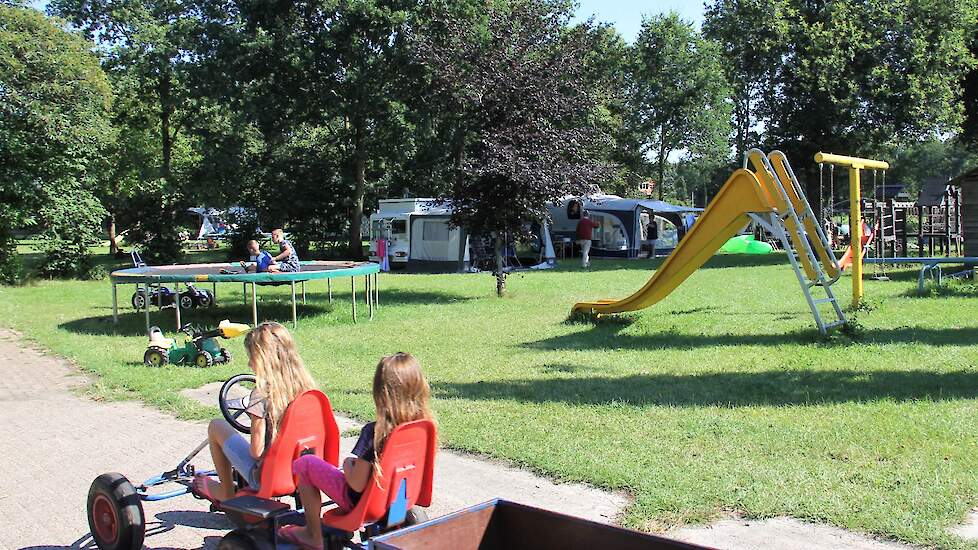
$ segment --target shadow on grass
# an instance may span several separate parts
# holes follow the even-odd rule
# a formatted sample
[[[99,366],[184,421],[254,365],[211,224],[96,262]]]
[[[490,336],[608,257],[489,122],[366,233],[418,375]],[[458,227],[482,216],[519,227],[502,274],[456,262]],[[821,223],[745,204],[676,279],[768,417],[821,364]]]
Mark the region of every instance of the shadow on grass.
[[[651,405],[692,407],[709,406],[732,407],[758,405],[771,406],[873,401],[883,399],[899,401],[972,399],[978,396],[978,372],[880,371],[867,372],[858,370],[826,371],[803,371],[729,372],[686,375],[664,374],[644,374],[619,377],[558,378],[466,383],[450,383],[436,382],[431,385],[437,398],[459,398],[477,400],[512,400],[531,403],[557,402],[578,405],[627,404],[637,406]]]
[[[854,340],[834,333],[832,336],[821,336],[814,328],[777,334],[704,334],[669,332],[638,335],[619,333],[620,325],[598,324],[585,331],[524,343],[523,347],[539,350],[622,350],[690,349],[731,346],[779,346],[789,344],[836,346],[847,346],[857,344],[884,344],[917,343],[938,346],[968,346],[978,344],[978,327],[951,328],[900,327],[892,329],[862,329]]]
[[[118,324],[114,324],[111,314],[76,319],[59,324],[59,328],[78,334],[95,335],[143,334],[145,330],[145,314],[127,308],[120,311]],[[251,307],[240,304],[217,306],[205,309],[183,310],[181,316],[181,323],[191,323],[199,327],[216,327],[221,320],[228,319],[234,322],[251,323]],[[284,323],[291,322],[291,303],[274,301],[259,304],[258,312],[260,320],[272,320]],[[174,333],[176,319],[173,308],[166,308],[161,311],[150,309],[150,325],[160,326],[170,336]],[[298,304],[297,313],[300,324],[303,317],[323,315],[332,312],[333,308],[329,305],[309,304]]]
[[[782,265],[788,266],[787,256],[781,252],[767,255],[715,255],[699,269],[709,269]],[[592,262],[589,271],[636,270],[652,272],[660,267],[665,261],[667,257],[660,257],[653,260],[647,259],[624,260],[620,259],[601,259],[592,257]],[[561,261],[558,265],[560,271],[586,271],[580,265],[579,259],[575,258]]]

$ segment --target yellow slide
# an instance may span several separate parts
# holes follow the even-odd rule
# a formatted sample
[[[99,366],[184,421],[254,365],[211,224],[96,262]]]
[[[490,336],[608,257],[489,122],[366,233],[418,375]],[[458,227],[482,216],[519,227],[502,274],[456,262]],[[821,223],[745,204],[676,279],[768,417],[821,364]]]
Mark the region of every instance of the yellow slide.
[[[572,312],[587,312],[605,314],[639,310],[650,306],[662,300],[708,260],[726,241],[737,234],[750,220],[747,213],[762,213],[775,211],[772,195],[762,181],[771,179],[765,173],[739,169],[732,174],[690,230],[645,286],[629,297],[619,300],[603,300],[595,302],[582,302],[574,305]]]

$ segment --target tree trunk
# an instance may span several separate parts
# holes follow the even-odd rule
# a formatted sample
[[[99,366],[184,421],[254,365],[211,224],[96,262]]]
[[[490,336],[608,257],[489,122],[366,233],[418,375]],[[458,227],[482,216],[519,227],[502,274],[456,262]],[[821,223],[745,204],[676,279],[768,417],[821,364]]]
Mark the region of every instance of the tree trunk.
[[[454,160],[455,180],[456,186],[461,186],[464,177],[463,170],[463,165],[465,157],[465,151],[464,130],[459,126],[455,132],[453,147]]]
[[[108,237],[110,245],[109,255],[114,257],[119,252],[119,248],[117,244],[117,231],[115,214],[110,212],[109,214]]]
[[[663,201],[664,173],[664,168],[667,152],[666,127],[663,123],[660,134],[660,145],[659,156],[657,164],[657,173],[658,199]]]
[[[363,213],[366,183],[365,182],[366,156],[364,141],[365,141],[363,122],[359,119],[354,119],[354,149],[353,153],[354,161],[355,187],[352,198],[350,213],[349,247],[351,256],[355,259],[360,259],[363,255],[363,248],[361,236],[361,228]]]
[[[172,183],[172,145],[171,122],[170,120],[172,113],[171,80],[169,72],[165,71],[162,76],[158,86],[159,99],[160,103],[160,126],[162,157],[161,173],[162,177],[168,184]]]
[[[503,239],[499,232],[497,231],[494,246],[496,288],[497,296],[501,297],[506,294],[506,275],[503,264]]]

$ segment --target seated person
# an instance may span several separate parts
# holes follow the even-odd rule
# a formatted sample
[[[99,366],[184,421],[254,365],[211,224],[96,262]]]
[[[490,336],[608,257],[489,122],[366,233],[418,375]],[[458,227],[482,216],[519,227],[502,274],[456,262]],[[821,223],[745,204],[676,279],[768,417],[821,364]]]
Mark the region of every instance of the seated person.
[[[272,258],[279,263],[279,270],[282,272],[296,272],[300,271],[300,264],[298,256],[293,245],[285,238],[283,229],[279,228],[272,231],[272,240],[280,246],[280,253]]]
[[[317,388],[298,353],[293,338],[285,328],[276,323],[266,322],[251,330],[244,339],[250,369],[256,375],[256,389],[251,392],[246,413],[251,417],[251,433],[247,438],[237,431],[223,418],[212,420],[208,426],[208,438],[211,454],[218,476],[217,481],[208,475],[196,474],[190,491],[197,496],[218,503],[234,497],[233,471],[237,471],[253,491],[258,491],[261,477],[261,464],[265,453],[277,434],[286,410],[293,400],[304,391]]]
[[[353,510],[369,483],[378,483],[379,463],[388,437],[400,424],[423,419],[434,419],[429,405],[430,387],[415,356],[400,352],[380,359],[374,374],[372,392],[377,416],[375,421],[365,425],[352,452],[353,456],[346,458],[342,470],[314,455],[301,456],[293,464],[293,472],[297,478],[300,499],[304,506],[306,526],[290,525],[279,529],[279,536],[304,550],[321,549],[324,544],[320,520],[324,492],[344,513]]]
[[[259,244],[256,240],[252,240],[247,243],[247,249],[251,257],[250,261],[255,263],[255,271],[260,273],[265,272],[276,273],[280,271],[279,266],[269,252],[260,250]],[[242,266],[247,274],[252,267],[244,262],[240,262]]]

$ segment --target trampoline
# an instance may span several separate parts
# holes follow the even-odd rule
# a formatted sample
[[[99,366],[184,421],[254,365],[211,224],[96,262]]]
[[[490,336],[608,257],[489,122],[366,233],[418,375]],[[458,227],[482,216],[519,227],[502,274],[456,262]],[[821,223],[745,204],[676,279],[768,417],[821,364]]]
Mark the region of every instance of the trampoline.
[[[218,283],[239,283],[243,285],[244,301],[247,306],[249,284],[253,326],[258,324],[257,298],[258,294],[257,287],[287,285],[291,287],[293,329],[297,326],[297,283],[301,290],[302,303],[306,303],[305,282],[317,280],[327,280],[328,300],[332,304],[332,278],[351,277],[351,303],[354,323],[357,319],[356,277],[364,277],[365,303],[372,319],[374,309],[379,303],[379,290],[377,276],[380,270],[380,264],[365,262],[316,261],[302,261],[300,272],[260,273],[246,273],[240,264],[220,263],[137,267],[111,272],[113,321],[118,323],[118,284],[133,284],[139,287],[144,286],[147,297],[151,287],[173,282],[175,294],[180,296],[180,284],[212,283],[215,296]],[[181,313],[178,299],[174,304],[177,328],[181,326]],[[144,307],[147,331],[150,325],[149,315],[150,305],[149,300],[144,300]],[[158,300],[158,309],[163,310],[162,300]]]

